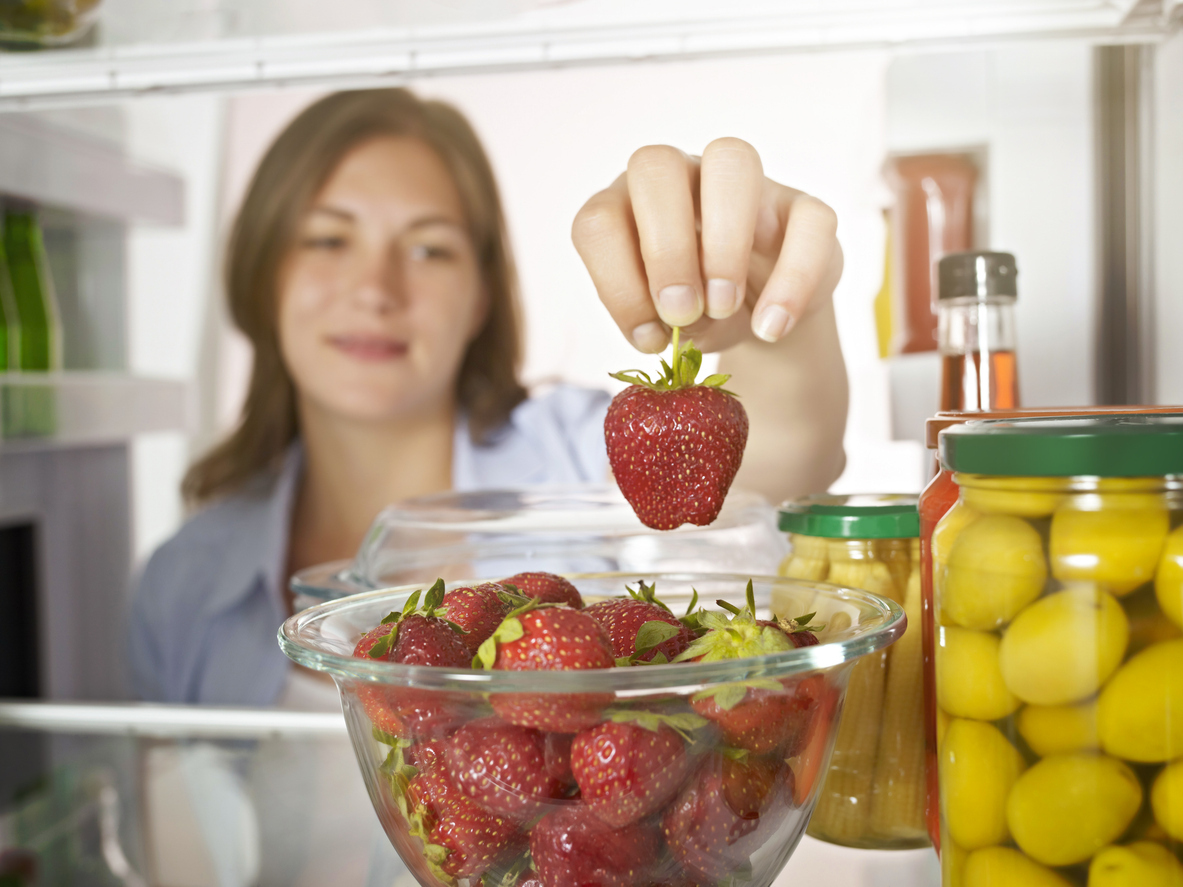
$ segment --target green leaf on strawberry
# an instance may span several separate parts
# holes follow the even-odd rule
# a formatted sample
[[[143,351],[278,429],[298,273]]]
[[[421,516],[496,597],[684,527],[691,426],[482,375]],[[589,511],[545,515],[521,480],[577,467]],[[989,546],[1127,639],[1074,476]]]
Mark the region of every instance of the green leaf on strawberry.
[[[442,578],[437,578],[436,582],[427,591],[425,597],[422,589],[414,591],[407,599],[401,612],[393,611],[389,613],[381,620],[380,625],[390,625],[390,631],[379,639],[369,650],[367,654],[369,658],[378,659],[385,657],[397,642],[399,623],[413,614],[418,614],[432,619],[443,601],[445,586]],[[463,628],[447,620],[443,620],[452,630],[462,634],[466,633]],[[423,607],[418,606],[422,597]]]
[[[620,709],[607,712],[611,721],[617,723],[633,723],[649,731],[657,732],[662,725],[666,726],[674,730],[688,742],[693,741],[692,732],[708,725],[709,720],[691,712],[684,712],[672,714],[661,714],[646,710]]]
[[[509,643],[520,639],[524,634],[524,629],[519,619],[514,616],[507,616],[490,637],[485,640],[480,646],[473,663],[474,668],[492,669],[497,657],[497,644],[502,643]]]
[[[608,374],[614,379],[658,391],[668,391],[699,386],[717,388],[734,397],[733,393],[721,388],[731,377],[726,374],[711,374],[700,382],[695,382],[702,363],[702,353],[694,344],[692,339],[680,344],[680,328],[673,327],[673,355],[671,363],[661,358],[662,373],[655,381],[643,370],[634,369]]]
[[[692,696],[692,701],[696,702],[708,699],[713,699],[718,707],[724,711],[731,710],[745,698],[749,689],[765,689],[780,693],[784,689],[783,685],[773,679],[761,679],[757,678],[746,681],[723,684],[701,691]]]
[[[410,780],[419,774],[418,768],[406,762],[403,752],[404,748],[409,747],[410,741],[395,739],[391,749],[379,770],[389,781],[391,792],[401,813],[405,819],[410,819],[412,811],[409,810],[406,795]]]

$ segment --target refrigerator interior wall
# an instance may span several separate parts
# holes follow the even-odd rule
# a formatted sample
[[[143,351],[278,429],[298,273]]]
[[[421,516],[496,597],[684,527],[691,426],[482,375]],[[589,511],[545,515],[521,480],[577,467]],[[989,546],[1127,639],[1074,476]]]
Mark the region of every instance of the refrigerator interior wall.
[[[1154,287],[1157,335],[1155,392],[1158,403],[1183,405],[1183,350],[1178,345],[1180,333],[1183,329],[1183,250],[1177,246],[1183,242],[1183,91],[1177,87],[1183,80],[1183,32],[1177,32],[1173,37],[1156,48],[1154,120],[1153,188],[1154,248],[1155,274]]]
[[[1094,230],[1093,125],[1091,48],[1083,43],[1040,41],[969,52],[902,55],[894,59],[887,73],[887,142],[892,152],[955,151],[980,145],[988,162],[988,182],[980,208],[989,235],[975,247],[1012,252],[1017,258],[1019,298],[1016,303],[1020,397],[1025,405],[1055,406],[1092,403],[1094,272]],[[892,358],[888,362],[895,435],[922,441],[924,420],[939,408],[940,356],[933,352]]]

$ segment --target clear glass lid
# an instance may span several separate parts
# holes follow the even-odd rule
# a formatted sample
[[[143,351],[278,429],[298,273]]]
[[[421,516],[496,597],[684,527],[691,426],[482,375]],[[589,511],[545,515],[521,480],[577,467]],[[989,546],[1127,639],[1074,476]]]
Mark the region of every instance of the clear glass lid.
[[[688,571],[774,574],[787,549],[786,541],[776,528],[776,511],[758,494],[732,488],[718,519],[708,527],[685,526],[673,531],[655,531],[643,525],[615,486],[605,485],[536,486],[446,493],[412,499],[388,507],[377,516],[353,561],[326,564],[300,571],[291,581],[297,595],[323,599],[407,583],[486,576],[503,577],[531,569],[560,573]]]

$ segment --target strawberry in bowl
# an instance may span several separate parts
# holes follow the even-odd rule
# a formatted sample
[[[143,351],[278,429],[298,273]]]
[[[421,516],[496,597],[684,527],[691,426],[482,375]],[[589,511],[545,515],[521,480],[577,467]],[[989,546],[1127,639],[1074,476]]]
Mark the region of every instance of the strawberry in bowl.
[[[708,574],[600,574],[566,577],[587,607],[530,596],[514,581],[480,592],[481,582],[383,590],[325,603],[291,617],[281,629],[280,645],[293,660],[335,676],[357,757],[375,809],[393,845],[424,887],[534,887],[771,884],[798,842],[816,800],[818,770],[830,752],[849,671],[858,657],[883,648],[902,633],[905,619],[898,605],[867,593],[778,579]],[[790,612],[773,615],[766,609],[773,590]],[[506,608],[495,627],[489,614]]]

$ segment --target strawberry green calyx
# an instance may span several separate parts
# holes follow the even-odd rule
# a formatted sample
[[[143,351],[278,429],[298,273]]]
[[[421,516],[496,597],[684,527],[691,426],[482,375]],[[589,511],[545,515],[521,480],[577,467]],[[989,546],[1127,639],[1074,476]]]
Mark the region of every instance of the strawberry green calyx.
[[[794,618],[777,617],[776,620],[781,629],[790,634],[802,632],[819,632],[825,630],[825,623],[817,623],[811,622],[816,615],[816,611]]]
[[[532,611],[560,606],[556,604],[546,603],[536,599],[525,599],[525,603],[508,613],[492,634],[482,643],[473,659],[472,666],[475,669],[491,670],[496,662],[498,645],[520,640],[525,634],[523,625],[518,617]]]
[[[746,590],[747,606],[742,609],[722,600],[716,602],[733,615],[703,610],[698,613],[698,625],[707,632],[693,641],[684,652],[675,657],[675,661],[698,660],[706,662],[753,657],[795,649],[793,643],[779,627],[759,624],[756,618],[753,583],[749,580]]]
[[[677,626],[661,620],[651,620],[641,625],[636,634],[635,651],[632,655],[616,658],[616,665],[622,667],[638,665],[645,665],[668,664],[669,660],[664,653],[659,652],[650,660],[641,659],[644,655],[673,637],[678,636],[683,630]]]
[[[512,608],[519,608],[530,602],[531,598],[521,593],[520,589],[512,583],[505,582],[499,584],[502,590],[497,591],[497,596],[503,603]]]
[[[407,740],[395,739],[391,749],[384,762],[379,768],[379,772],[388,779],[393,796],[404,818],[410,820],[414,812],[408,808],[406,793],[410,782],[419,772],[417,768],[406,762],[403,750],[411,744]]]
[[[774,692],[784,692],[784,687],[774,679],[768,678],[757,678],[746,681],[723,684],[698,692],[692,696],[692,701],[697,702],[712,699],[721,710],[728,711],[734,708],[746,698],[749,690],[768,690]]]
[[[639,580],[635,589],[630,586],[626,585],[625,589],[632,599],[645,603],[653,604],[668,612],[672,613],[669,607],[657,597],[655,589],[655,583],[646,583],[642,580]]]
[[[609,374],[613,379],[659,391],[668,391],[700,386],[716,388],[734,396],[734,393],[721,388],[731,377],[727,374],[711,374],[700,382],[695,381],[702,362],[702,352],[688,339],[684,345],[680,343],[680,329],[674,326],[672,338],[673,349],[672,364],[661,358],[662,374],[655,380],[650,378],[649,374],[641,370],[629,370]]]
[[[436,582],[425,592],[421,589],[414,592],[408,597],[402,610],[389,612],[381,621],[380,625],[391,625],[388,634],[382,636],[367,653],[369,658],[378,659],[382,658],[393,648],[397,641],[399,624],[409,616],[415,614],[434,619],[437,610],[442,604],[446,587],[442,578],[437,578]],[[460,634],[466,633],[462,627],[448,620],[442,620],[454,631]],[[421,597],[423,602],[420,607]]]
[[[606,712],[613,723],[632,723],[651,732],[657,732],[663,725],[673,730],[689,743],[693,741],[693,732],[708,725],[710,721],[700,716],[690,712],[671,714],[661,714],[645,710],[622,709]]]

